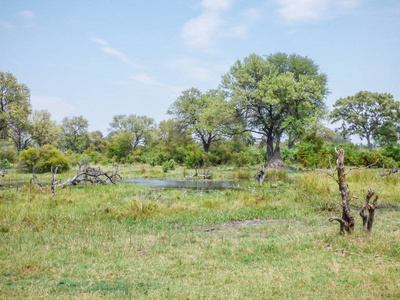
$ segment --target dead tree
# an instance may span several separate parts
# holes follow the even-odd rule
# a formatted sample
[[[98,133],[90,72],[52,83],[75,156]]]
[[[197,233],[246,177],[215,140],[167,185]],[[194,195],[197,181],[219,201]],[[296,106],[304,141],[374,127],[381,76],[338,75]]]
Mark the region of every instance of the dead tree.
[[[53,166],[51,169],[52,175],[53,173],[53,178],[51,187],[52,195],[53,197],[55,188],[63,188],[67,186],[76,185],[81,182],[89,182],[93,184],[96,183],[106,184],[108,181],[115,184],[116,180],[123,178],[118,174],[118,166],[117,164],[116,169],[111,172],[105,172],[100,169],[100,167],[96,168],[90,167],[88,163],[78,162],[78,166],[79,166],[77,174],[72,178],[70,178],[62,184],[61,180],[56,181],[56,176],[58,169],[62,166],[58,165],[53,172]]]
[[[211,178],[213,174],[212,171],[210,173],[210,169],[206,169],[206,168],[205,164],[202,168],[198,163],[195,167],[195,174],[191,175],[186,175],[186,169],[184,169],[184,171],[183,175],[185,180],[189,180],[197,178],[202,178],[205,180]],[[199,169],[203,168],[203,170],[204,174],[200,174]]]
[[[265,166],[263,162],[262,166],[255,177],[255,180],[259,183],[260,187],[263,183],[265,179],[265,174],[266,174],[265,170]]]
[[[339,191],[342,198],[342,203],[341,205],[343,209],[342,218],[336,217],[332,217],[328,220],[331,222],[335,220],[340,223],[340,233],[344,235],[347,232],[354,229],[354,218],[350,211],[350,192],[349,187],[345,180],[346,175],[344,165],[344,149],[340,149],[336,151],[337,155],[337,160],[336,162],[338,179],[335,179],[339,186]]]
[[[360,216],[362,217],[363,221],[363,231],[366,232],[371,232],[373,224],[376,205],[379,197],[378,194],[375,198],[375,199],[372,204],[368,203],[373,195],[374,195],[374,191],[370,189],[369,189],[365,200],[362,208],[360,212]],[[365,212],[368,207],[368,217],[366,213],[367,212]]]
[[[57,184],[61,182],[59,179],[57,182],[56,178],[57,172],[61,165],[57,165],[53,170],[53,166],[51,166],[52,179],[51,184],[51,197],[54,197],[55,193],[55,188]]]
[[[340,223],[340,233],[344,235],[349,232],[354,230],[354,218],[350,210],[350,200],[357,197],[354,196],[350,199],[350,192],[349,187],[345,180],[347,175],[351,170],[360,168],[350,168],[348,172],[345,172],[344,161],[344,149],[335,150],[337,155],[336,165],[337,175],[337,179],[332,176],[335,179],[339,186],[339,191],[342,198],[342,203],[340,204],[342,208],[342,217],[331,217],[329,220],[330,222],[337,221]],[[374,212],[378,198],[378,195],[372,204],[369,204],[369,200],[375,192],[370,189],[367,196],[362,209],[360,215],[363,219],[363,227],[364,231],[369,231],[368,226],[372,229],[373,220],[374,216]],[[365,211],[367,207],[371,209],[367,218]],[[367,168],[375,164],[376,162],[372,165],[365,167]]]

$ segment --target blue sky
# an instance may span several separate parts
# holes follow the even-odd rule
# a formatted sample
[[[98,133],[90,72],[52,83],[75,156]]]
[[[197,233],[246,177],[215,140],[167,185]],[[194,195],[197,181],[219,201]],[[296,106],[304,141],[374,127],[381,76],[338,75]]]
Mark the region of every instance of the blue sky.
[[[328,84],[331,92],[326,101],[329,107],[339,98],[353,95],[361,90],[392,93],[396,101],[400,99],[400,0],[204,0],[92,1],[60,0],[54,1],[0,0],[0,70],[13,73],[21,83],[25,83],[31,89],[31,101],[34,109],[47,109],[58,122],[65,116],[83,116],[89,120],[91,131],[100,130],[106,133],[113,116],[119,114],[134,114],[152,116],[157,122],[169,118],[166,111],[185,88],[196,87],[204,91],[219,86],[221,75],[227,73],[236,60],[242,59],[252,53],[263,55],[278,52],[294,53],[311,58],[328,77]]]

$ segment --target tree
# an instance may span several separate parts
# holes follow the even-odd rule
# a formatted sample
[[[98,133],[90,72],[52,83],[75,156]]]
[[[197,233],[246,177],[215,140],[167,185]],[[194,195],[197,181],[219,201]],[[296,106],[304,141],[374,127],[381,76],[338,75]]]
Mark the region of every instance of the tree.
[[[318,66],[310,59],[294,54],[290,55],[279,53],[264,58],[255,54],[251,54],[242,61],[238,60],[223,77],[221,86],[228,93],[231,102],[242,119],[244,126],[247,130],[261,135],[266,139],[268,167],[284,166],[280,153],[280,144],[283,134],[292,134],[303,131],[306,124],[310,123],[315,117],[323,114],[325,106],[323,100],[328,91],[326,85],[326,75],[318,73]]]
[[[87,141],[88,129],[88,121],[82,116],[75,116],[73,117],[66,117],[62,120],[61,129],[61,138],[60,143],[62,148],[71,150],[78,153],[82,153],[86,146]]]
[[[192,88],[182,92],[182,93],[169,109],[168,114],[174,115],[179,122],[185,126],[186,130],[194,135],[195,138],[201,142],[203,149],[206,153],[209,151],[211,144],[219,140],[225,135],[231,132],[231,127],[234,122],[234,111],[232,105],[226,102],[222,93],[217,90],[210,90],[205,93],[201,93],[197,88]]]
[[[28,88],[25,84],[19,84],[14,76],[10,73],[0,72],[0,138],[6,138],[9,134],[10,127],[13,123],[14,128],[17,127],[21,130],[20,125],[26,122],[31,110],[30,105],[30,92]]]
[[[138,116],[133,114],[128,116],[124,115],[117,115],[113,117],[113,121],[109,124],[110,126],[110,132],[109,137],[111,138],[118,134],[122,134],[126,135],[123,139],[128,139],[130,143],[133,151],[139,146],[142,145],[142,146],[146,145],[150,138],[154,129],[154,119],[150,118],[146,116]]]
[[[36,143],[40,147],[44,145],[54,143],[60,139],[61,135],[61,129],[58,125],[56,121],[51,120],[51,113],[46,110],[35,110],[31,118],[32,126],[31,130],[32,138]]]
[[[385,136],[389,131],[393,131],[394,124],[399,123],[400,113],[400,103],[394,100],[392,94],[382,93],[374,93],[366,91],[361,91],[353,96],[338,99],[333,106],[334,108],[330,115],[332,123],[342,121],[341,130],[349,134],[354,134],[367,141],[369,151],[372,152],[372,139],[379,140],[383,132]]]

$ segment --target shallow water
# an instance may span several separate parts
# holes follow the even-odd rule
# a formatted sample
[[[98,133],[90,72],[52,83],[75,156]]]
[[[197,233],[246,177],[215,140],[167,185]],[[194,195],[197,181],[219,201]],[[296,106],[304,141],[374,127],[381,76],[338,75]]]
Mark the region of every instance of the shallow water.
[[[235,181],[183,181],[171,180],[149,179],[126,179],[121,181],[127,183],[133,183],[139,185],[143,185],[162,188],[185,188],[192,189],[213,190],[218,190],[231,188],[240,188],[239,182]]]

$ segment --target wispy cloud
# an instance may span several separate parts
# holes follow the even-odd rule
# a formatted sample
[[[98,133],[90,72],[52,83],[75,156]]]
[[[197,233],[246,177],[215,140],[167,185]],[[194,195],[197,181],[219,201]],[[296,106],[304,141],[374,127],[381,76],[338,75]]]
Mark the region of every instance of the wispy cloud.
[[[46,109],[47,110],[51,113],[53,118],[58,121],[60,121],[70,112],[74,110],[74,107],[61,98],[55,97],[54,97],[31,96],[31,101],[33,109],[40,110]]]
[[[218,60],[218,62],[197,59],[190,57],[181,57],[173,59],[164,62],[163,65],[174,72],[178,72],[184,77],[195,79],[196,81],[207,82],[214,82],[218,81],[221,75],[229,68],[231,62],[228,58],[225,62],[222,60]]]
[[[172,85],[162,82],[161,82],[150,76],[146,74],[142,73],[137,73],[139,74],[131,75],[130,79],[136,82],[150,86],[155,87],[166,89],[173,93],[175,95],[180,93],[185,88],[178,86]]]
[[[25,24],[25,27],[30,28],[37,28],[38,26],[38,24],[36,22],[36,14],[32,11],[28,10],[24,10],[19,12],[16,14]]]
[[[115,57],[116,58],[127,65],[135,69],[140,67],[138,63],[135,62],[130,59],[122,52],[115,48],[111,47],[109,43],[105,40],[101,38],[97,37],[94,37],[90,39],[100,46],[100,50],[105,53]]]
[[[36,18],[36,16],[34,12],[28,10],[25,10],[18,12],[17,15],[22,18],[26,20],[32,20]]]
[[[10,22],[4,20],[0,20],[0,27],[1,27],[6,30],[10,29],[14,27]]]
[[[282,18],[286,23],[293,24],[306,23],[313,22],[334,17],[335,14],[344,12],[344,11],[353,9],[362,4],[362,0],[275,0],[279,7],[277,11]]]
[[[181,37],[185,45],[189,47],[204,50],[202,51],[213,53],[218,52],[217,44],[221,39],[230,38],[239,38],[245,35],[247,28],[245,25],[241,24],[229,22],[226,16],[235,1],[233,0],[203,0],[200,5],[202,11],[199,16],[191,19],[185,23],[181,30]]]

